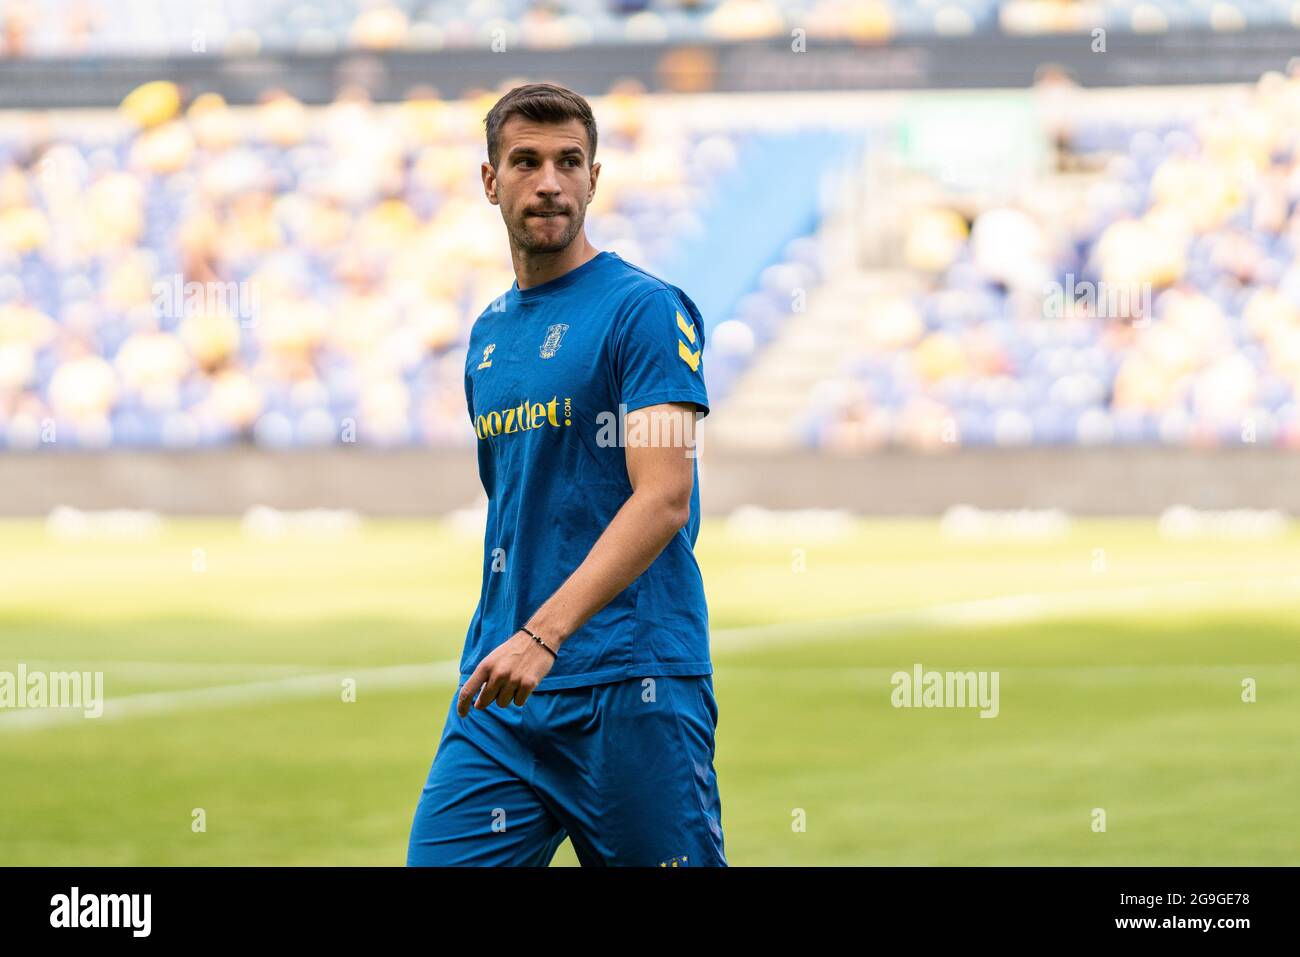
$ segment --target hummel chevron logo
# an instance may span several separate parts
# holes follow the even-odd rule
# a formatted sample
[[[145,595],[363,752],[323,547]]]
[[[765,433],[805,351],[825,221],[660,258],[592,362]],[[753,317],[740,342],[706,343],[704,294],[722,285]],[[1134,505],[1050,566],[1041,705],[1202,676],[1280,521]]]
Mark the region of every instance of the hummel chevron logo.
[[[700,349],[690,350],[687,345],[679,340],[679,357],[688,364],[692,371],[698,371],[700,356]],[[692,345],[696,342],[696,331],[693,323],[688,323],[679,310],[676,314],[677,325]]]
[[[693,323],[689,323],[684,318],[679,311],[675,314],[678,326],[687,337],[688,341],[693,345],[696,340],[696,334]]]

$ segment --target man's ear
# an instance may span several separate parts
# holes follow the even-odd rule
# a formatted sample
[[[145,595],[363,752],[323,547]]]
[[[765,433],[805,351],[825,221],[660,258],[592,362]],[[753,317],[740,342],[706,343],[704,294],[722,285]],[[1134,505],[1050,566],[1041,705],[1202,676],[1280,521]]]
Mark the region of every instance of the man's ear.
[[[481,173],[486,197],[491,204],[498,205],[498,200],[496,194],[496,175],[494,169],[488,161],[481,164]]]
[[[588,197],[588,203],[594,196],[601,167],[600,162],[594,162],[591,168],[590,175],[590,183]]]

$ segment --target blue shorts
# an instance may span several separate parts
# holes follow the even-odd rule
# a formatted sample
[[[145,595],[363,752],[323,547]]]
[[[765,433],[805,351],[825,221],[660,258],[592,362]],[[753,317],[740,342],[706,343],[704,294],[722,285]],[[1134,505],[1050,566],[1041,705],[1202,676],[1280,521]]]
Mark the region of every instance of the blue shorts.
[[[711,675],[642,678],[533,694],[521,706],[492,704],[459,717],[454,693],[437,752],[415,812],[408,852],[407,866],[546,866],[567,834],[582,866],[725,866],[719,792],[713,762],[718,711]]]

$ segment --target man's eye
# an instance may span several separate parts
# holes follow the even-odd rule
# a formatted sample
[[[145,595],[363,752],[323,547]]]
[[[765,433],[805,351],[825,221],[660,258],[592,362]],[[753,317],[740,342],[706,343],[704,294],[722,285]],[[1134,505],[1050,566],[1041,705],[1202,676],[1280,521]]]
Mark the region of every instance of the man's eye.
[[[561,165],[565,165],[571,167],[578,167],[582,165],[581,160],[576,157],[566,157],[560,161]],[[521,158],[515,161],[516,166],[527,167],[531,167],[537,165],[537,161],[532,158]]]

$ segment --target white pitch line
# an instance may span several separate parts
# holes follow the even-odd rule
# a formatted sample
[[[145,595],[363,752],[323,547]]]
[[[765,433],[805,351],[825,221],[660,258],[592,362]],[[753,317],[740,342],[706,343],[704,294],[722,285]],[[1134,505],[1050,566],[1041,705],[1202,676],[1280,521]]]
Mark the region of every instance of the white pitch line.
[[[711,650],[728,654],[758,646],[835,638],[837,629],[856,639],[888,637],[925,627],[956,628],[1015,624],[1075,615],[1149,607],[1153,599],[1179,599],[1182,609],[1253,591],[1272,598],[1300,590],[1300,575],[1286,578],[1238,582],[1231,581],[1183,582],[1081,592],[1022,594],[841,618],[718,629],[711,631]],[[460,675],[458,659],[429,664],[414,664],[305,675],[211,687],[130,695],[106,700],[102,717],[87,720],[80,709],[22,709],[0,714],[0,732],[37,729],[88,720],[118,720],[229,706],[280,698],[302,698],[340,693],[343,679],[356,679],[359,695],[366,688],[418,687],[442,682],[455,683]]]
[[[710,634],[712,651],[732,652],[762,645],[777,645],[790,642],[794,631],[798,640],[835,640],[837,632],[851,630],[854,639],[887,637],[927,627],[956,629],[1018,624],[1064,617],[1149,608],[1156,599],[1177,600],[1180,608],[1221,604],[1224,598],[1257,591],[1259,599],[1274,599],[1287,594],[1292,602],[1300,600],[1300,576],[1245,582],[1226,580],[1168,583],[1111,589],[1057,593],[1031,593],[959,602],[942,603],[897,611],[886,611],[849,617],[717,629]]]
[[[6,666],[9,662],[25,664],[29,672],[37,670],[49,672],[66,671],[108,672],[142,680],[186,678],[270,678],[319,674],[320,664],[261,664],[230,662],[214,662],[210,663],[125,660],[40,659],[11,657],[0,659],[0,666]]]
[[[100,722],[232,706],[273,699],[302,698],[341,694],[343,680],[356,680],[358,699],[369,689],[418,687],[445,682],[455,683],[459,675],[459,660],[450,660],[436,663],[413,664],[335,672],[186,690],[144,693],[115,698],[106,694],[102,714],[96,718],[86,718],[82,709],[26,708],[0,715],[0,731],[32,730],[84,721]]]

